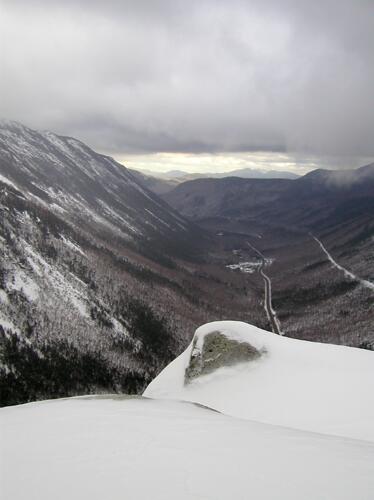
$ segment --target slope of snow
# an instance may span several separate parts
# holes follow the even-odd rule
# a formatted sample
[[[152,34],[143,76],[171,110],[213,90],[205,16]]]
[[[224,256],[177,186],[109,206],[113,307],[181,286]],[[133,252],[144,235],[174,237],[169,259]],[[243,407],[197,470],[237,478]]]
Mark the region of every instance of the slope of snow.
[[[192,228],[169,207],[148,190],[144,189],[127,169],[113,159],[95,152],[78,140],[48,132],[39,132],[12,121],[1,121],[0,126],[0,181],[20,191],[26,199],[35,201],[56,214],[64,214],[64,220],[83,225],[87,223],[101,224],[127,240],[141,239],[159,235],[175,238],[175,233],[182,234],[187,232]],[[46,195],[41,197],[40,190]]]
[[[202,376],[185,385],[184,380],[185,369],[189,362],[192,345],[166,368],[161,373],[147,388],[144,395],[149,397],[182,400],[197,402],[231,415],[273,424],[323,433],[374,441],[374,352],[342,346],[315,343],[281,337],[244,323],[225,321],[211,323],[203,326],[196,331],[197,348],[201,346],[205,335],[217,330],[234,339],[248,342],[257,349],[265,352],[259,359],[232,367],[221,368],[210,374]]]
[[[86,284],[74,277],[77,286],[73,286],[71,282],[57,269],[53,265],[49,264],[45,258],[35,250],[25,240],[21,240],[23,245],[24,250],[27,255],[27,261],[36,275],[44,277],[44,278],[60,296],[64,300],[68,301],[83,317],[89,317],[86,306],[87,298],[85,294],[85,290]],[[60,235],[60,236],[65,244],[70,244],[70,249],[74,244],[74,250],[82,252],[74,243]],[[23,288],[24,293],[28,294],[28,290],[22,283],[18,286]],[[29,293],[30,300],[33,298]],[[32,278],[28,278],[30,282]]]
[[[22,291],[27,298],[31,301],[35,301],[39,295],[39,288],[37,284],[33,281],[31,277],[26,275],[27,274],[19,270],[15,270],[14,274],[13,274],[11,282],[8,283],[9,290],[15,290]]]
[[[67,238],[62,234],[60,236],[65,245],[69,247],[72,250],[82,255],[82,256],[86,256],[84,252],[82,250],[79,245]]]
[[[7,184],[12,187],[16,189],[17,191],[18,189],[18,187],[11,181],[6,177],[0,174],[0,181],[4,183],[5,184]]]
[[[75,398],[0,409],[1,460],[0,477],[2,498],[16,500],[83,500],[124,500],[247,500],[251,498],[258,500],[313,500],[325,498],[331,500],[372,500],[374,491],[374,444],[309,433],[233,418],[187,403],[137,399],[107,398]]]

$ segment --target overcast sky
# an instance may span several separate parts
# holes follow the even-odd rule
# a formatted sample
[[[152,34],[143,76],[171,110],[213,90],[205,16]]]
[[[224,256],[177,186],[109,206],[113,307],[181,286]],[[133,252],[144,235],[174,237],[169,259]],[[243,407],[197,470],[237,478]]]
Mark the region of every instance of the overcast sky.
[[[99,151],[109,153],[133,166],[146,164],[146,168],[166,169],[182,162],[187,170],[216,169],[238,168],[230,163],[239,158],[242,166],[256,166],[256,157],[264,168],[283,162],[288,169],[308,167],[308,159],[313,165],[354,166],[374,157],[374,28],[374,0],[173,0],[169,1],[155,0],[0,0],[0,116],[15,119],[33,127],[78,137]]]

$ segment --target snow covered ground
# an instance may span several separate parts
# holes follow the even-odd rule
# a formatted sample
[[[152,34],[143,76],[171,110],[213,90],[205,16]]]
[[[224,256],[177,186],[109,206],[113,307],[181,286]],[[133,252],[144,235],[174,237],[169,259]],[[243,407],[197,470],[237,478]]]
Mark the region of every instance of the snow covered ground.
[[[237,322],[215,322],[197,329],[193,350],[202,350],[207,334],[218,330],[231,340],[248,342],[262,353],[259,358],[234,366],[222,368],[184,384],[185,369],[189,362],[192,345],[154,380],[145,392],[148,397],[92,396],[34,403],[0,409],[0,498],[6,500],[103,500],[249,500],[372,500],[374,496],[374,399],[373,395],[374,353],[345,347],[317,344],[289,339]],[[206,406],[193,404],[188,401],[196,401]],[[212,411],[207,405],[224,412]]]
[[[1,409],[1,498],[15,500],[104,500],[192,500],[241,500],[256,499],[313,500],[325,498],[331,500],[372,500],[374,490],[374,446],[368,443],[298,431],[230,417],[188,403],[139,399],[112,399],[108,398],[71,399],[31,404]]]
[[[323,433],[374,441],[374,352],[342,346],[315,343],[282,337],[241,322],[226,321],[210,323],[199,328],[195,334],[200,341],[208,332],[221,331],[227,336],[249,343],[260,351],[267,351],[258,360],[230,367],[224,367],[211,374],[200,377],[184,386],[184,373],[190,358],[192,344],[157,377],[146,389],[145,395],[150,397],[194,401],[234,416],[251,419],[272,424]]]
[[[233,270],[239,270],[244,273],[251,274],[252,274],[259,269],[258,268],[261,266],[261,262],[240,262],[236,264],[234,264],[226,265],[226,268]]]

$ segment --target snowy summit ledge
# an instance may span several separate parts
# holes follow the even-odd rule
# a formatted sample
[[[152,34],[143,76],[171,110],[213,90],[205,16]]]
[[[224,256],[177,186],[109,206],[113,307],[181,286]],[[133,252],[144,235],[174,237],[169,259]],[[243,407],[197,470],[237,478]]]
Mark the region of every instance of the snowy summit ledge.
[[[374,489],[374,446],[364,442],[331,437],[233,418],[188,403],[169,401],[110,398],[74,398],[5,408],[0,411],[2,437],[1,441],[2,461],[0,473],[0,490],[2,499],[7,500],[265,500],[372,500]]]
[[[197,330],[190,346],[159,375],[148,387],[144,393],[146,397],[190,401],[202,404],[232,416],[316,432],[374,441],[374,352],[347,347],[303,341],[279,336],[241,322],[223,321],[206,324]],[[210,369],[209,364],[214,364],[208,356],[213,334],[234,343],[239,357],[227,363],[219,364],[219,349],[210,354],[213,358],[217,357],[215,369]],[[206,365],[201,368],[202,356]],[[239,345],[243,346],[239,355]],[[226,353],[222,357],[231,358]]]
[[[124,500],[313,500],[325,498],[331,500],[373,500],[374,487],[373,398],[374,353],[356,349],[298,341],[278,336],[239,322],[215,322],[199,328],[189,348],[163,371],[144,392],[147,398],[108,395],[72,398],[8,407],[0,410],[0,497],[11,500]],[[195,401],[225,413],[216,412],[188,402]]]

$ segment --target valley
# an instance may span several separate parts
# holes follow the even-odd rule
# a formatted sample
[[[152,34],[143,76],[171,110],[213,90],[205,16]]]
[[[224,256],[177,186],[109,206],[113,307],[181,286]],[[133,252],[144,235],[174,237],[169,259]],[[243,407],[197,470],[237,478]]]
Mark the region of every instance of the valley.
[[[374,500],[374,28],[374,0],[283,1],[239,0],[180,1],[0,0],[0,500]]]
[[[295,179],[199,179],[179,184],[162,199],[146,187],[132,173],[109,157],[98,154],[76,139],[35,131],[14,122],[4,122],[0,128],[0,246],[0,376],[1,404],[6,405],[38,399],[86,393],[115,392],[139,393],[160,370],[187,346],[195,329],[201,324],[217,320],[240,320],[288,337],[374,349],[374,343],[374,259],[372,249],[374,233],[372,165],[359,169],[342,194],[330,179],[326,187],[326,174],[319,173]],[[363,185],[364,194],[356,188]]]
[[[373,238],[374,232],[374,164],[359,169],[350,171],[330,171],[318,170],[295,180],[288,180],[210,179],[190,181],[180,185],[163,197],[175,208],[191,220],[210,231],[225,234],[228,239],[235,233],[248,236],[248,241],[266,255],[274,259],[270,272],[273,286],[273,301],[282,325],[287,325],[288,335],[328,342],[344,343],[350,345],[373,345],[374,306],[370,283],[374,282]],[[340,264],[361,280],[353,279],[333,265],[316,241],[311,238],[309,232],[321,239]],[[360,327],[353,332],[348,332],[351,320]],[[360,286],[369,282],[369,288]]]

